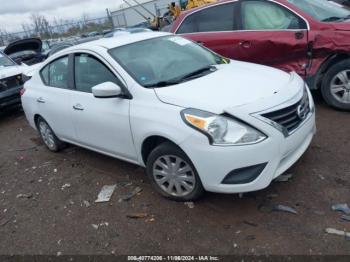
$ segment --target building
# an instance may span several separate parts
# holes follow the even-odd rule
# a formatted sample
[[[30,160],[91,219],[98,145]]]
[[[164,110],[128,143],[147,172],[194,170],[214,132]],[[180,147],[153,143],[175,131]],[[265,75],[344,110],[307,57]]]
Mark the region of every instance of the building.
[[[143,8],[136,3],[131,0],[126,1],[132,5],[130,8],[126,3],[121,6],[119,10],[111,11],[112,22],[114,27],[122,27],[133,26],[140,23],[144,22],[148,19],[152,20],[154,15],[161,16],[168,11],[168,5],[172,2],[179,4],[179,0],[157,0],[145,1],[141,2],[137,0],[136,1],[142,4]],[[144,9],[145,7],[149,12]]]

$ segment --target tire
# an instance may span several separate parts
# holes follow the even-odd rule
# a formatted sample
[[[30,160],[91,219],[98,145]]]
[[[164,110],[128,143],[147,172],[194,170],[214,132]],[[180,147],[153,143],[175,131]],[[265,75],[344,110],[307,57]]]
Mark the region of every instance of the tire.
[[[169,142],[165,142],[156,147],[150,154],[147,160],[146,170],[148,176],[157,192],[166,198],[177,201],[190,201],[198,199],[204,193],[204,189],[202,185],[201,181],[195,168],[188,156],[177,146]]]
[[[36,122],[37,128],[40,136],[42,140],[48,149],[53,152],[57,152],[64,148],[65,147],[65,143],[58,139],[54,132],[45,120],[41,117],[39,117]]]
[[[328,69],[322,82],[321,91],[323,97],[327,104],[337,109],[348,111],[350,111],[350,58],[337,63]]]

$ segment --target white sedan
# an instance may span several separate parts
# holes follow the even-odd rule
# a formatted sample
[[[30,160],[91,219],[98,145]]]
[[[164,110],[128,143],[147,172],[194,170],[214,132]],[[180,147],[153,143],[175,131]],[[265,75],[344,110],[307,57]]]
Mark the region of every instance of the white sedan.
[[[153,32],[123,35],[118,38],[103,39],[75,46],[60,52],[49,58],[25,85],[25,90],[21,92],[24,111],[31,126],[37,129],[46,145],[52,151],[59,151],[67,142],[146,167],[147,173],[156,190],[164,196],[176,200],[192,200],[198,198],[205,190],[223,193],[241,193],[263,189],[299,159],[309,146],[315,132],[315,113],[313,99],[303,80],[295,73],[289,74],[269,67],[226,59],[184,38],[170,34]]]

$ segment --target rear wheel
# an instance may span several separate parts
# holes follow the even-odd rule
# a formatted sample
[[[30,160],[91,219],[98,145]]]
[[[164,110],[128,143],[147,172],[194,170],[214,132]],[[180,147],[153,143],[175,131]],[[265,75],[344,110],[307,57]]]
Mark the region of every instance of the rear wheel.
[[[350,59],[347,59],[336,64],[331,67],[327,72],[323,81],[321,90],[323,97],[328,104],[333,107],[341,110],[345,110],[350,111]]]
[[[56,152],[63,148],[65,144],[65,143],[58,139],[57,137],[51,128],[45,120],[41,117],[39,117],[37,121],[37,127],[40,135],[43,141],[47,147],[50,151]]]
[[[191,161],[183,151],[172,143],[167,142],[160,145],[153,150],[148,158],[147,165],[147,173],[156,190],[164,197],[178,201],[185,201],[194,200],[200,197],[204,191],[202,184],[196,170]]]

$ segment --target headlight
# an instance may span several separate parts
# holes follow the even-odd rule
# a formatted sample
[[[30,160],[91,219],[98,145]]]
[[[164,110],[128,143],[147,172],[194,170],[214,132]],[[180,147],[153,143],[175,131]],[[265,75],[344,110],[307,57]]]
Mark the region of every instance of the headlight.
[[[184,109],[181,113],[183,119],[185,123],[203,133],[208,137],[211,144],[216,145],[241,145],[252,144],[260,142],[267,138],[265,135],[259,131],[241,122],[222,116],[199,110],[195,109]]]

